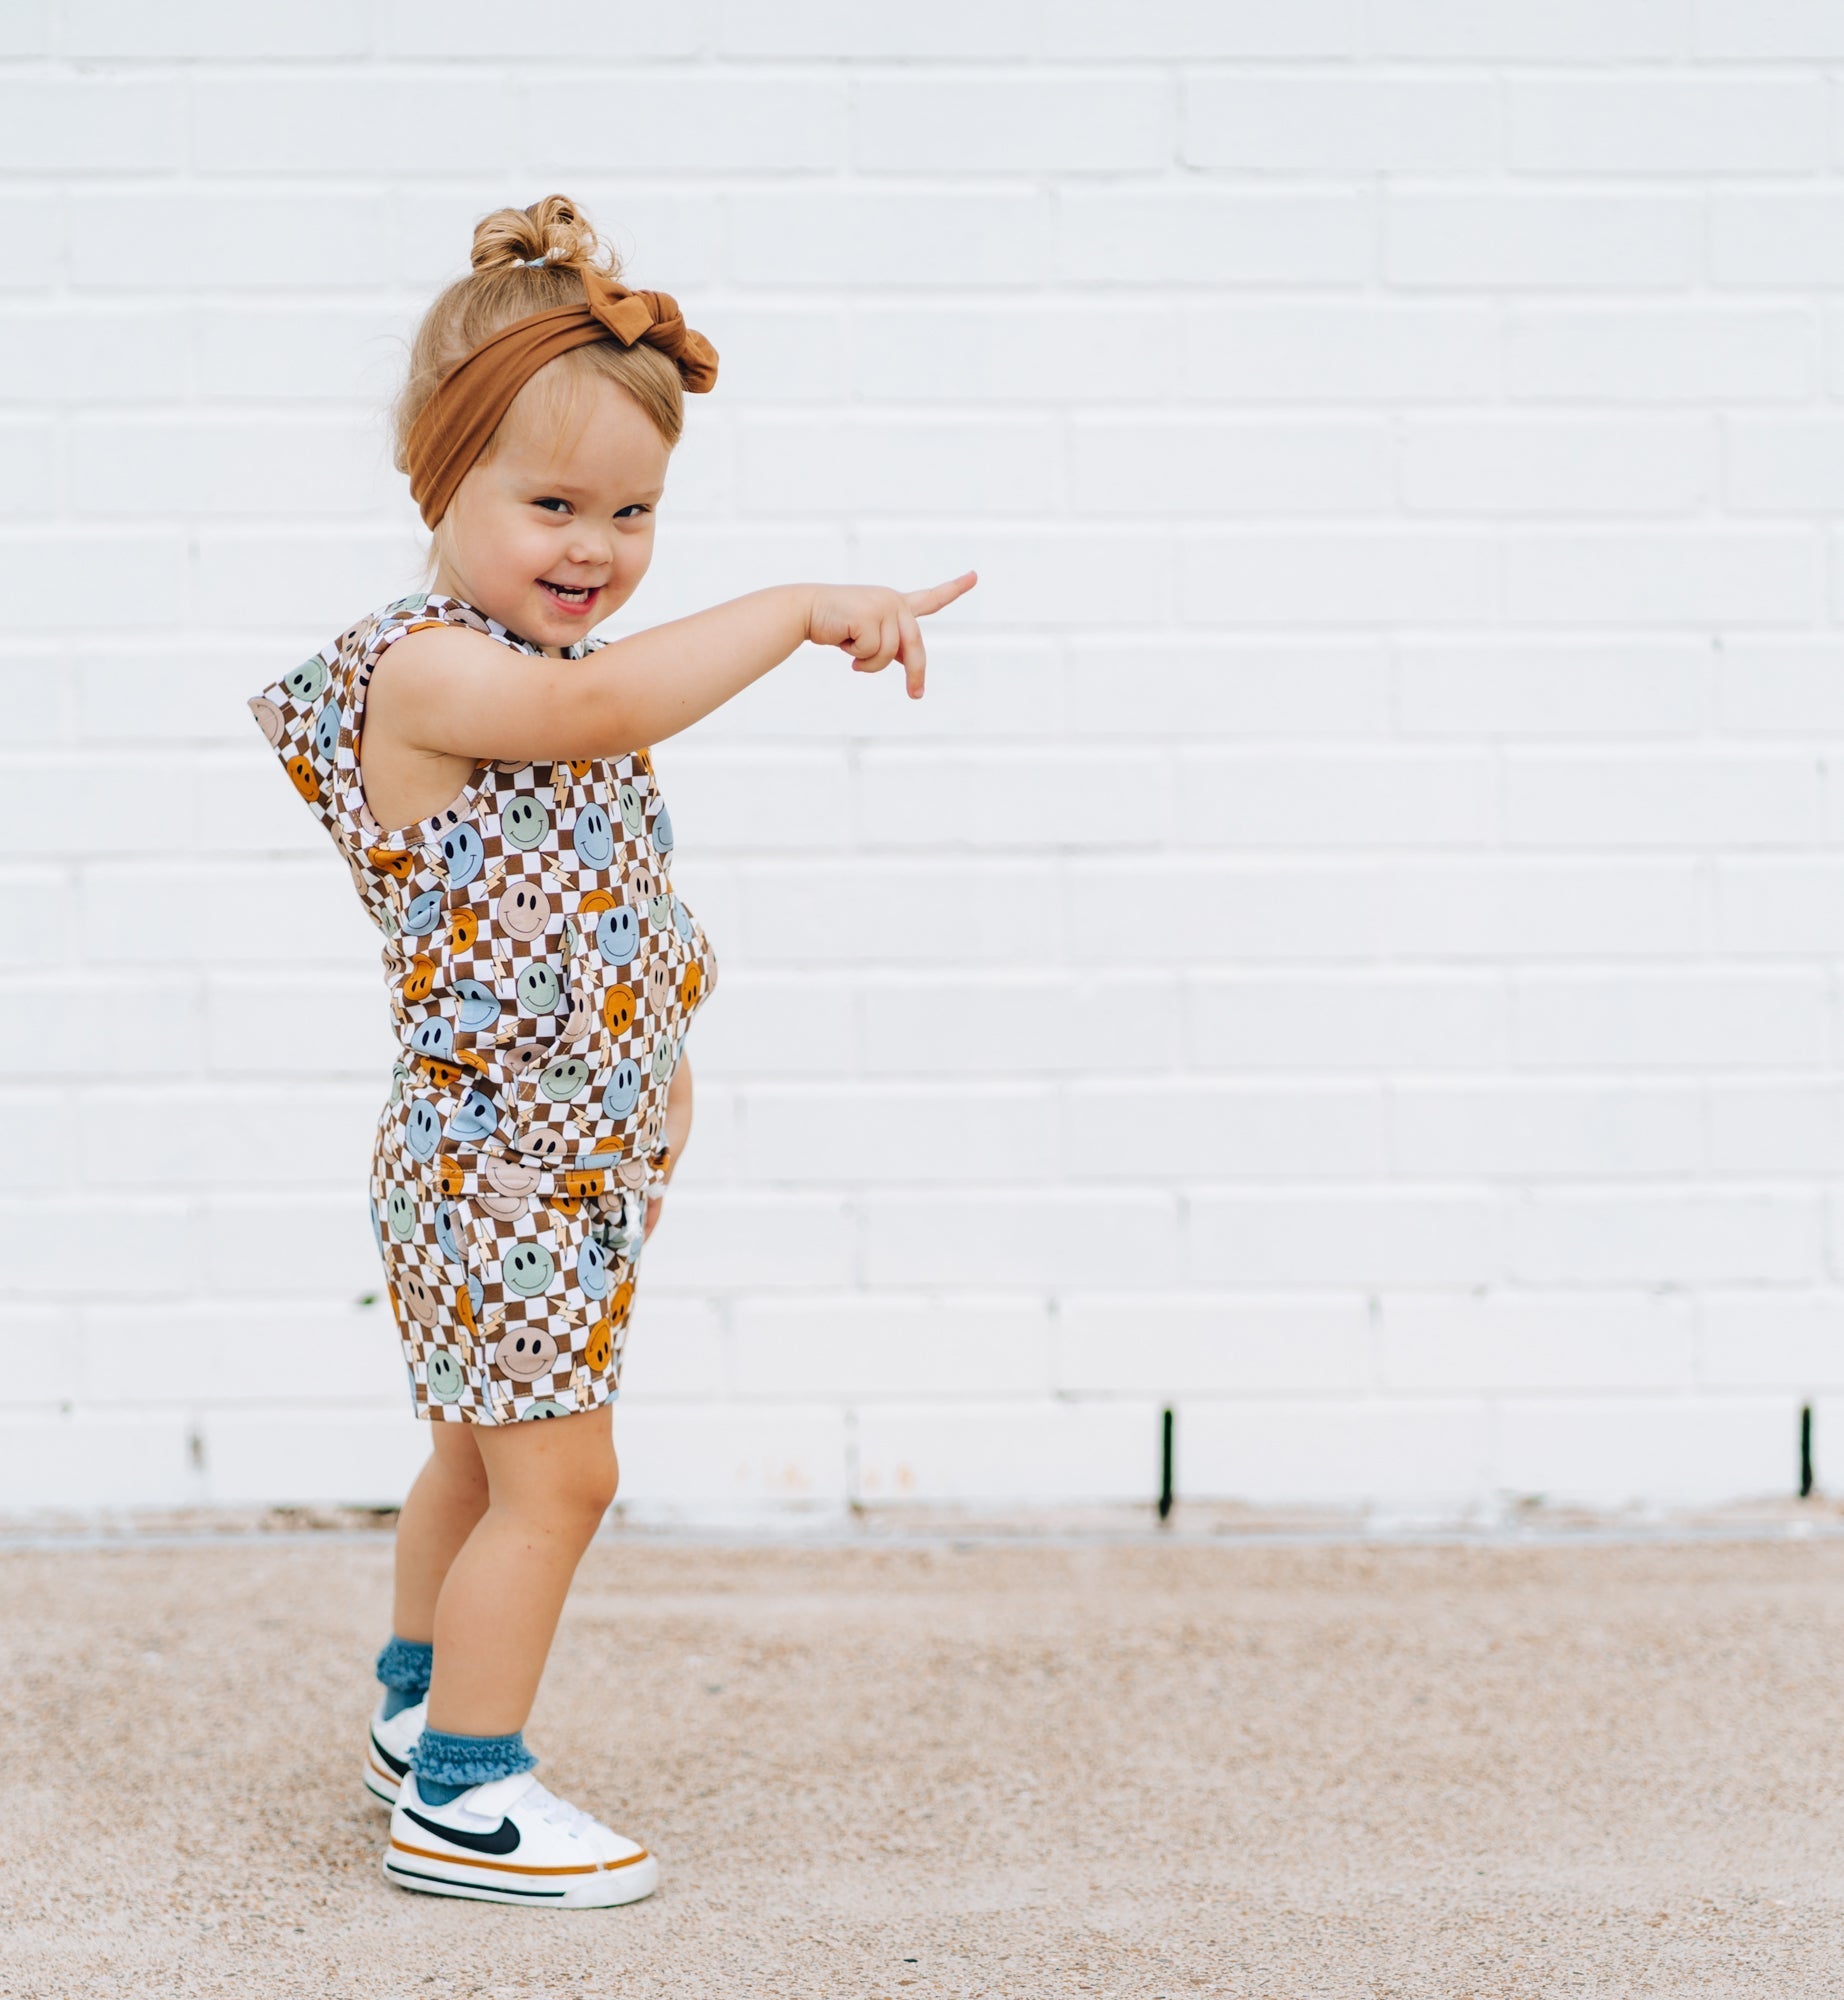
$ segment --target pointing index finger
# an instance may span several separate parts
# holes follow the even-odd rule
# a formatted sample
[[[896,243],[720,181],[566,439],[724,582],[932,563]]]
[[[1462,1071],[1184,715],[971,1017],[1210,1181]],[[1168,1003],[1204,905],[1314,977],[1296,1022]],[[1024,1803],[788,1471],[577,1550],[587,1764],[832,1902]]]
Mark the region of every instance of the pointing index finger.
[[[977,581],[977,572],[971,570],[948,582],[904,594],[906,601],[914,612],[925,615],[941,608],[961,595]]]

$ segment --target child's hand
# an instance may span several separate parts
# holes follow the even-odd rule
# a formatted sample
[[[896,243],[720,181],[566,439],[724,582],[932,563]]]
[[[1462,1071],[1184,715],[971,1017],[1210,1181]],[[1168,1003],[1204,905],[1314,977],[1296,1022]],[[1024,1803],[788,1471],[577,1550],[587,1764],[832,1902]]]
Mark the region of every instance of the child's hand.
[[[897,658],[905,665],[907,694],[916,699],[923,694],[925,655],[918,618],[949,604],[977,581],[977,572],[970,571],[945,584],[907,593],[881,586],[825,585],[815,589],[809,612],[807,638],[812,643],[838,645],[854,656],[854,671],[877,672]]]

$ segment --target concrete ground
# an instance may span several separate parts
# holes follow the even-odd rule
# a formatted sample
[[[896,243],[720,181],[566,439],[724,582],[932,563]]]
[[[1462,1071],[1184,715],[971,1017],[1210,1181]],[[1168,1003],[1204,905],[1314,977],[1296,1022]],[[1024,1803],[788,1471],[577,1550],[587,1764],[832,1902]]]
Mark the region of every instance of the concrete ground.
[[[389,1521],[376,1532],[124,1547],[0,1546],[0,1994],[50,1996],[390,1996],[765,1996],[1092,1995],[1537,2000],[1559,1995],[1835,1995],[1844,1991],[1844,1539],[1515,1547],[1343,1546],[1145,1538],[735,1546],[635,1534],[606,1537],[585,1557],[528,1733],[544,1781],[660,1855],[659,1894],[628,1909],[543,1913],[415,1896],[378,1873],[385,1814],[358,1785],[372,1659],[389,1626]]]

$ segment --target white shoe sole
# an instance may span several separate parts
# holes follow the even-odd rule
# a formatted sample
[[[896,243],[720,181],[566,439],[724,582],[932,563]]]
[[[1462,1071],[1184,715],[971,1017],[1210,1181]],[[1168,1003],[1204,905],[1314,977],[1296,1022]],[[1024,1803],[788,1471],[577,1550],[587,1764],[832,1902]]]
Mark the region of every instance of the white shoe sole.
[[[658,1879],[657,1861],[647,1852],[600,1868],[523,1868],[505,1863],[478,1863],[389,1839],[381,1862],[384,1877],[398,1886],[418,1892],[544,1908],[588,1908],[613,1906],[637,1901],[654,1892]]]

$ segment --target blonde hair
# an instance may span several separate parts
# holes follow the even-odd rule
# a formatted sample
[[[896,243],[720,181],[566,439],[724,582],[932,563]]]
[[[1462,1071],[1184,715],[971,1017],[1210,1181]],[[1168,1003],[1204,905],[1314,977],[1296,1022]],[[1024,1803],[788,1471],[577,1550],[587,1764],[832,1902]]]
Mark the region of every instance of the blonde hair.
[[[428,307],[412,339],[406,379],[391,408],[393,465],[408,476],[408,437],[415,420],[446,373],[484,339],[515,320],[562,305],[583,303],[587,294],[579,270],[587,265],[619,280],[621,261],[568,196],[552,194],[524,209],[505,207],[482,217],[475,227],[468,275],[449,284]],[[684,425],[684,388],[678,367],[670,357],[646,341],[625,348],[613,340],[599,340],[567,352],[540,369],[515,400],[516,410],[535,389],[560,437],[583,385],[599,377],[627,390],[656,427],[669,450],[678,444]],[[477,463],[490,461],[500,441],[503,422],[480,452]],[[439,553],[432,537],[424,574],[433,575]]]

